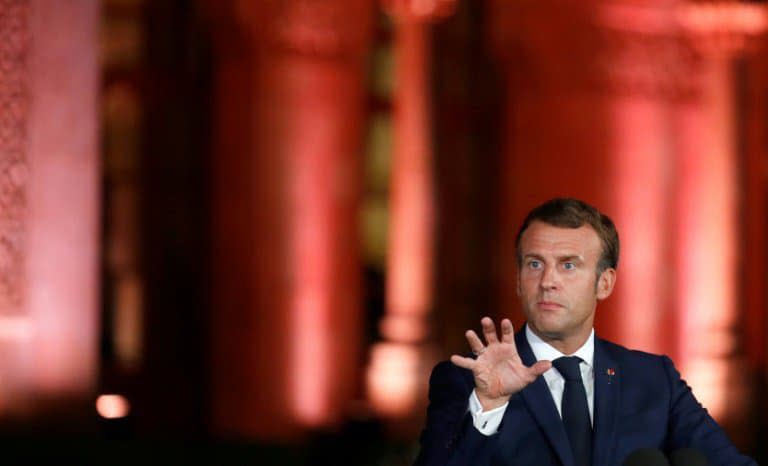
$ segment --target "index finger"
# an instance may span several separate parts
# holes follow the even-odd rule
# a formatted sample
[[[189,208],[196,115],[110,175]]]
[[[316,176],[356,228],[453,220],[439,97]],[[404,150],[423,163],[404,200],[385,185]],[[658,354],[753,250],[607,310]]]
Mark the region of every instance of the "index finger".
[[[477,354],[482,352],[484,346],[481,340],[473,330],[468,330],[465,332],[465,336],[472,352]]]

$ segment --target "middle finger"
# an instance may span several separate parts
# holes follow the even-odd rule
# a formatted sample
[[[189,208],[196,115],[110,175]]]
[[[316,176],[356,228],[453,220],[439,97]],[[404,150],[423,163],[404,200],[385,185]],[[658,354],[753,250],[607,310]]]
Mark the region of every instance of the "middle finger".
[[[494,323],[489,317],[485,317],[481,320],[482,330],[484,335],[487,343],[490,344],[498,341],[496,330]]]

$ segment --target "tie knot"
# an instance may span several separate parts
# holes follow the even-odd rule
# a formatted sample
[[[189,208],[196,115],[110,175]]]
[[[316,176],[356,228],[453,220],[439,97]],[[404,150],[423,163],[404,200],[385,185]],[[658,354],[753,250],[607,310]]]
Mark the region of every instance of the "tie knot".
[[[572,381],[582,381],[579,365],[581,361],[580,357],[572,356],[560,357],[552,361],[553,365],[564,378],[565,380]]]

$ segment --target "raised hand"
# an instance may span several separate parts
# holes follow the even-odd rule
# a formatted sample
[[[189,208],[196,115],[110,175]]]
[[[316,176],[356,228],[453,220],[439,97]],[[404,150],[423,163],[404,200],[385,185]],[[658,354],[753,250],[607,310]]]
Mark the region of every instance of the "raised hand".
[[[507,402],[512,394],[516,393],[532,382],[551,367],[551,361],[539,361],[529,367],[524,364],[518,354],[514,340],[513,326],[509,319],[502,319],[501,324],[501,340],[498,339],[495,324],[489,317],[484,317],[481,321],[482,330],[487,346],[483,345],[482,341],[473,330],[468,330],[465,335],[472,351],[477,355],[476,359],[455,355],[451,356],[451,362],[457,366],[471,370],[474,376],[476,394],[483,407],[486,411],[502,405]]]

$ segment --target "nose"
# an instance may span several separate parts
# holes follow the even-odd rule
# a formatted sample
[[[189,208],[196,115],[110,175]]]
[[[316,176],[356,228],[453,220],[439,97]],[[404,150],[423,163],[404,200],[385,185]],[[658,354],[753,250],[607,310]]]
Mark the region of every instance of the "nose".
[[[557,288],[558,280],[557,272],[554,267],[545,266],[543,269],[541,274],[540,287],[545,290],[549,290]]]

